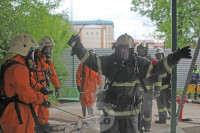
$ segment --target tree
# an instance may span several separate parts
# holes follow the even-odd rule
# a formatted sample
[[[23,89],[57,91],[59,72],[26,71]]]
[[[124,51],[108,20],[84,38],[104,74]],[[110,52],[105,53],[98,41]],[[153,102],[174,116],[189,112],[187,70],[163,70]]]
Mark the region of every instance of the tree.
[[[146,16],[152,20],[155,24],[157,28],[154,34],[157,39],[160,39],[165,41],[169,49],[171,46],[171,0],[132,0],[133,7],[132,5],[131,9],[132,11],[139,12],[142,16]],[[193,47],[197,44],[196,43],[198,37],[200,33],[200,22],[199,24],[200,18],[200,7],[200,1],[198,0],[177,0],[177,32],[178,46],[182,46],[189,45]]]
[[[0,60],[5,56],[9,49],[10,41],[15,34],[22,33],[26,33],[31,35],[38,42],[44,36],[49,36],[55,41],[55,46],[53,50],[53,54],[52,59],[55,65],[55,69],[57,73],[60,83],[67,79],[67,69],[66,65],[60,58],[60,56],[67,46],[67,42],[71,35],[69,19],[68,15],[64,12],[59,14],[52,14],[51,11],[57,8],[62,0],[45,0],[45,2],[41,0],[1,0],[0,3],[0,56]]]

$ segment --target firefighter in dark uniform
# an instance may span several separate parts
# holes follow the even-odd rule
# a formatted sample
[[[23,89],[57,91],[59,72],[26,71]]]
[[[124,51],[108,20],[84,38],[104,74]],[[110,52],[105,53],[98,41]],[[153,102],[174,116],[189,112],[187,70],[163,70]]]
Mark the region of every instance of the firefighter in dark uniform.
[[[141,122],[141,126],[140,128],[144,127],[145,131],[144,129],[145,132],[150,132],[152,116],[152,107],[153,103],[152,101],[154,96],[156,97],[160,96],[161,82],[162,84],[161,78],[162,77],[158,75],[154,75],[148,78],[143,79],[147,90],[146,94],[145,92],[141,85],[140,84],[139,88],[140,86],[138,94],[143,96],[143,101],[141,109],[141,119],[140,117]],[[149,54],[148,53],[148,45],[147,43],[143,41],[144,42],[139,43],[138,47],[137,45],[137,50],[138,56],[141,56],[149,59],[150,60],[156,60]]]
[[[105,56],[92,55],[85,49],[80,41],[80,37],[72,35],[68,43],[72,48],[72,52],[77,55],[81,62],[82,62],[90,68],[95,71],[105,76],[107,80],[105,90],[98,95],[97,101],[104,103],[99,105],[99,109],[102,109],[104,113],[101,117],[100,126],[100,131],[103,133],[137,133],[138,129],[138,108],[139,100],[135,92],[138,90],[138,83],[140,83],[142,78],[148,78],[154,73],[159,75],[164,73],[168,71],[175,65],[176,65],[181,58],[191,58],[191,50],[189,46],[179,50],[169,55],[164,59],[160,61],[150,61],[149,59],[138,56],[134,56],[134,41],[132,37],[127,34],[122,34],[117,40],[115,49],[115,53]]]
[[[160,124],[166,124],[166,120],[168,115],[167,116],[167,112],[168,112],[170,116],[171,108],[171,79],[171,71],[169,71],[162,75],[162,85],[161,92],[160,96],[156,99],[157,101],[158,112],[159,116],[159,120],[156,120],[155,123]],[[155,54],[156,59],[158,60],[162,60],[165,56],[164,52],[162,48],[157,48]]]

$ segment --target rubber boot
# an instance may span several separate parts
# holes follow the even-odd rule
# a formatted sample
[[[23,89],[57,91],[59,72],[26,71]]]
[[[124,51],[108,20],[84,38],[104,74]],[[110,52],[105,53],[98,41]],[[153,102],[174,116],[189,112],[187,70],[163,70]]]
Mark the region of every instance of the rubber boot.
[[[93,108],[91,107],[87,107],[88,113],[88,115],[93,115]]]
[[[50,127],[49,123],[46,123],[42,125],[43,129],[43,132],[46,133],[50,133]]]
[[[82,112],[84,118],[86,115],[86,107],[82,107]]]

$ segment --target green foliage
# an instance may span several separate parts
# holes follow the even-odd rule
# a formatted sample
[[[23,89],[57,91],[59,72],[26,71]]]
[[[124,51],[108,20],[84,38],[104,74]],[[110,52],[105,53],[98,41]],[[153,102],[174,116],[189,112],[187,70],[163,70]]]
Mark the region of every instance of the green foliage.
[[[154,34],[154,36],[158,39],[164,40],[166,43],[168,48],[172,47],[171,46],[171,0],[132,0],[133,7],[130,9],[135,12],[139,12],[142,16],[146,16],[150,18],[155,24],[157,28],[157,29]],[[177,30],[178,46],[182,46],[189,45],[193,47],[196,46],[196,42],[198,37],[200,33],[200,22],[199,24],[200,16],[200,5],[200,1],[198,0],[187,0],[185,1],[181,0],[177,0]]]
[[[65,48],[67,47],[67,42],[71,35],[69,19],[68,18],[67,11],[63,11],[62,13],[58,14],[52,14],[51,12],[55,9],[59,7],[61,0],[1,0],[0,3],[0,60],[5,56],[8,51],[11,39],[15,35],[19,33],[26,33],[31,35],[38,42],[44,36],[49,36],[55,41],[55,46],[53,50],[53,54],[52,58],[57,75],[60,83],[67,79],[67,69],[66,64],[59,58]]]

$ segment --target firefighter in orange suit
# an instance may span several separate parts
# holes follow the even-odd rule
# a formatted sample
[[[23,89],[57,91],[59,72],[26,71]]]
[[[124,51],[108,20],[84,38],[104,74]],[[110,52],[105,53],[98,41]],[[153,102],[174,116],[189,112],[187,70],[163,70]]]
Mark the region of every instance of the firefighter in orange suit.
[[[30,76],[29,72],[34,53],[33,48],[36,44],[34,39],[30,35],[26,34],[17,34],[11,41],[9,52],[4,58],[1,63],[1,72],[3,79],[1,83],[1,106],[3,102],[2,99],[6,99],[8,103],[5,108],[1,108],[0,112],[1,112],[0,122],[3,132],[4,133],[34,133],[34,119],[32,111],[34,111],[32,104],[34,104],[43,106],[47,106],[47,102],[42,95],[38,94],[31,88],[30,83]]]
[[[92,115],[93,113],[93,107],[95,100],[96,102],[97,85],[98,84],[100,90],[102,87],[102,82],[101,75],[94,71],[89,68],[82,63],[80,63],[77,70],[76,76],[77,88],[80,93],[80,101],[81,103],[83,116],[86,116],[86,109],[87,107],[88,115]]]
[[[48,94],[54,93],[52,91],[48,89],[50,85],[49,80],[50,78],[50,80],[53,85],[55,89],[55,93],[56,97],[58,97],[60,93],[60,84],[57,77],[52,60],[51,61],[52,50],[55,44],[51,38],[47,36],[44,36],[39,42],[39,48],[36,50],[35,55],[35,61],[36,69],[34,73],[31,75],[33,75],[32,84],[32,88],[36,90],[39,94],[43,94],[46,100],[48,100]],[[38,114],[38,116],[39,120],[43,127],[44,128],[45,128],[47,132],[50,132],[50,127],[48,123],[49,115],[49,109],[41,106],[36,106],[38,107],[35,107]],[[40,90],[40,91],[37,90],[41,89]]]

